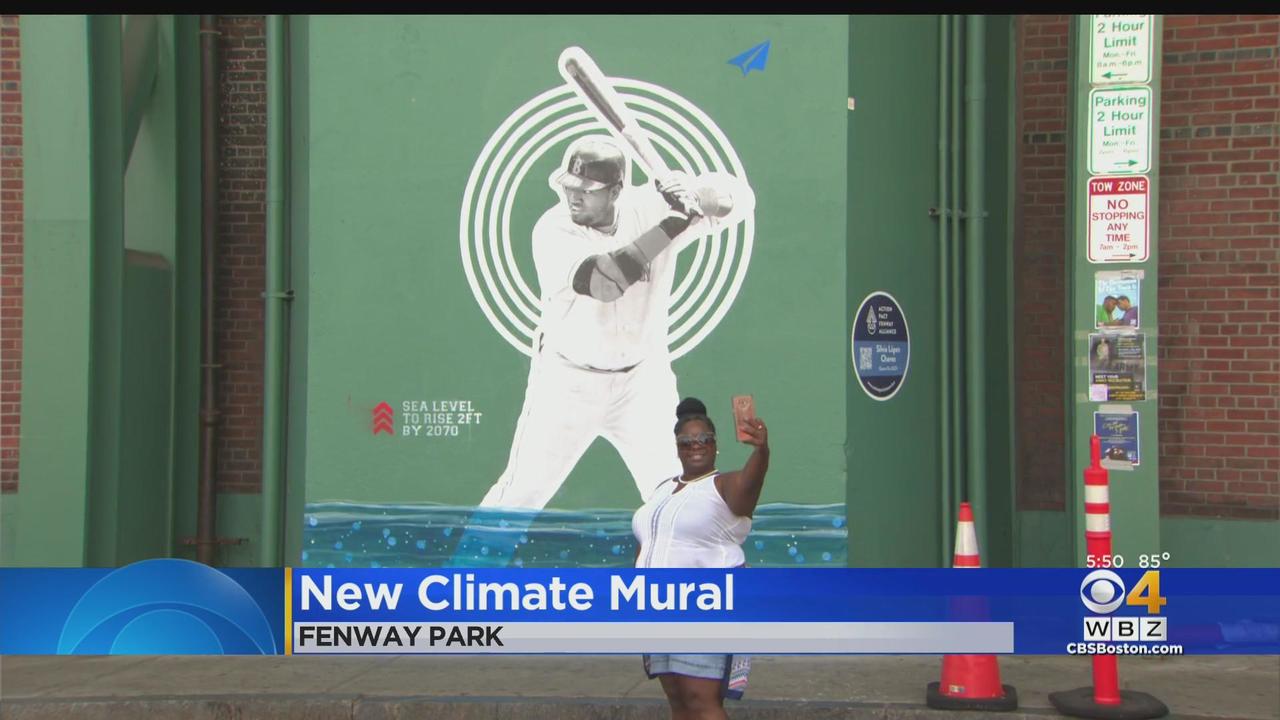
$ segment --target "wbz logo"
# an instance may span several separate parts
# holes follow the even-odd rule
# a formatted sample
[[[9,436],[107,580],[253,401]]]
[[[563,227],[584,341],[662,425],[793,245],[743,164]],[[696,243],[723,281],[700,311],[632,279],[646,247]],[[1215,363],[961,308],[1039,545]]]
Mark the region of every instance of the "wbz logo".
[[[1152,570],[1146,572],[1132,590],[1126,591],[1125,584],[1118,574],[1110,570],[1094,570],[1085,577],[1080,588],[1081,601],[1089,611],[1107,616],[1125,604],[1146,607],[1149,617],[1085,617],[1083,621],[1084,639],[1090,641],[1166,642],[1168,638],[1167,618],[1157,616],[1168,600],[1160,595],[1160,571]]]
[[[1105,641],[1124,642],[1166,642],[1168,638],[1167,633],[1167,619],[1163,617],[1085,617],[1084,622],[1084,640],[1094,642]]]

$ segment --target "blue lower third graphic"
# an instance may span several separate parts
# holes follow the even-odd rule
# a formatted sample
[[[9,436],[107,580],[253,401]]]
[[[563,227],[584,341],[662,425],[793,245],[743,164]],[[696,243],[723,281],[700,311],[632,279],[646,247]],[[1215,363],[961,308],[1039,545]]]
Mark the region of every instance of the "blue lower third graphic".
[[[67,569],[3,569],[4,592],[0,593],[0,654],[278,654],[283,651],[283,569],[218,569],[180,559],[153,559],[114,569],[87,568]]]

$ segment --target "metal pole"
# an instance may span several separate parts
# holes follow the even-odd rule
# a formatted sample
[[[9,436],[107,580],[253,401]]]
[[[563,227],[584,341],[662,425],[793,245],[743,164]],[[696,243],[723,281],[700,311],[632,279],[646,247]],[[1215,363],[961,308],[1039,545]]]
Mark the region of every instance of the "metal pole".
[[[985,277],[984,268],[985,256],[984,136],[986,91],[985,80],[985,16],[971,14],[967,19],[965,84],[966,124],[965,162],[966,180],[966,336],[968,439],[968,499],[979,506],[976,525],[980,549],[988,546],[986,517],[990,511],[987,506],[986,419],[986,361],[984,307]]]
[[[282,563],[281,551],[283,471],[284,378],[286,305],[289,296],[286,291],[284,213],[285,100],[285,31],[283,15],[268,15],[266,23],[267,64],[267,140],[266,265],[263,427],[261,540],[259,558],[260,566],[276,566]]]
[[[938,168],[938,290],[940,397],[939,427],[940,431],[940,488],[941,556],[940,567],[947,567],[950,561],[951,534],[954,530],[951,521],[952,494],[950,397],[952,391],[950,383],[951,354],[948,349],[951,328],[948,321],[950,288],[949,275],[951,206],[949,194],[947,158],[948,154],[948,117],[949,93],[948,74],[950,15],[939,15]]]
[[[216,15],[202,15],[200,19],[201,85],[201,336],[201,389],[199,468],[197,504],[196,555],[199,562],[211,565],[215,563],[216,535],[216,431],[219,420],[216,334],[215,329],[215,266],[217,246],[216,232],[218,180],[218,104]]]
[[[950,465],[952,469],[952,485],[959,500],[966,499],[964,455],[963,372],[965,357],[962,333],[962,268],[960,262],[962,246],[961,240],[959,199],[961,186],[961,127],[960,103],[963,35],[960,16],[950,17],[950,59],[949,102],[950,127],[949,170],[951,190],[947,210],[951,217],[951,226],[948,268],[950,279],[948,294],[950,341],[947,351],[949,355],[950,390],[947,409],[951,418],[952,435]],[[954,500],[947,513],[954,514],[956,504]]]

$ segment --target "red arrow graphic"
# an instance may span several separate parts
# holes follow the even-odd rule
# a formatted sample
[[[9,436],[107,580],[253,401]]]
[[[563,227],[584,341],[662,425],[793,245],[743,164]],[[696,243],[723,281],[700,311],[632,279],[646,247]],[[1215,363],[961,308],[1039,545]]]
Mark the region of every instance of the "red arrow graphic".
[[[391,406],[384,401],[375,406],[372,412],[373,423],[372,430],[375,436],[381,432],[394,436],[394,412]]]

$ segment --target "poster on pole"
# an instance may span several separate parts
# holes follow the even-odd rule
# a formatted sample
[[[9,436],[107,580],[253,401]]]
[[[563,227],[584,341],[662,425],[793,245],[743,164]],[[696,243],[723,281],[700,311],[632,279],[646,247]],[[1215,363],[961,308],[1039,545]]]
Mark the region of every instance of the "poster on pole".
[[[1119,470],[1132,470],[1140,466],[1139,431],[1139,414],[1127,405],[1105,405],[1094,413],[1094,434],[1099,436],[1101,443],[1102,465],[1108,469]]]
[[[1122,271],[1100,271],[1095,273],[1094,310],[1094,328],[1115,331],[1133,330],[1140,327],[1139,308],[1141,294],[1141,282],[1144,274],[1142,270],[1126,270]]]
[[[1090,399],[1098,401],[1125,402],[1141,401],[1146,399],[1145,384],[1145,333],[1118,334],[1098,333],[1089,335]]]

